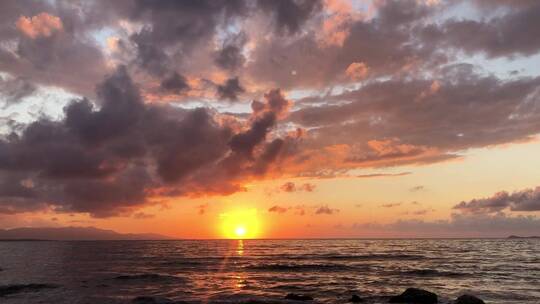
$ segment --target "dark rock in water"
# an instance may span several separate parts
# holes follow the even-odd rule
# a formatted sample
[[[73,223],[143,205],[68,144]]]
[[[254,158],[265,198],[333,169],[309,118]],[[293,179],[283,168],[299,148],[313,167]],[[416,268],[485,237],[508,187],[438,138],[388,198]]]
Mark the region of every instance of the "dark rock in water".
[[[133,304],[168,304],[175,303],[171,300],[163,297],[140,296],[135,298],[132,301]]]
[[[389,301],[391,303],[405,303],[426,304],[435,304],[438,302],[438,298],[436,294],[425,290],[414,288],[408,288],[400,295],[391,297]]]
[[[349,300],[349,302],[356,303],[363,302],[363,299],[358,296],[359,295],[354,294],[354,296],[353,294]]]
[[[459,297],[458,297],[454,303],[455,304],[484,304],[486,303],[482,300],[474,296],[470,295],[463,295]]]
[[[48,284],[19,284],[15,285],[12,285],[0,286],[0,297],[23,292],[35,292],[39,291],[43,289],[49,289],[58,288],[59,286]]]
[[[290,293],[285,296],[285,299],[299,301],[309,301],[314,299],[310,296],[308,295],[304,295],[298,294]]]

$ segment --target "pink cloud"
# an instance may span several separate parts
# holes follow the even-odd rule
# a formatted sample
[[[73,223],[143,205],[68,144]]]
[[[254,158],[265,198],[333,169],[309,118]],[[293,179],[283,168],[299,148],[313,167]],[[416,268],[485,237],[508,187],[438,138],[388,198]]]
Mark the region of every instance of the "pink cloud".
[[[60,18],[44,12],[32,17],[20,16],[16,23],[16,27],[25,35],[33,39],[40,37],[49,37],[54,33],[63,29],[63,24]]]

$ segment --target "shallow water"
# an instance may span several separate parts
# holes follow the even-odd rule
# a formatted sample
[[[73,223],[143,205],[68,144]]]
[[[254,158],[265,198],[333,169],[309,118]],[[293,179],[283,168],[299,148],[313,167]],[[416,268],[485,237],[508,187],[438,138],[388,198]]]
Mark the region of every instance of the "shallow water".
[[[286,294],[292,292],[312,295],[318,302],[333,303],[345,303],[352,293],[371,298],[368,302],[381,303],[388,301],[383,296],[398,294],[408,287],[420,287],[438,294],[443,304],[463,293],[473,293],[489,303],[540,303],[540,239],[492,239],[487,240],[312,240],[128,241],[56,242],[0,242],[0,285],[38,283],[56,284],[58,288],[18,293],[0,298],[1,303],[129,303],[135,296],[161,296],[177,301],[198,302],[245,302],[251,300],[266,302],[281,301]]]

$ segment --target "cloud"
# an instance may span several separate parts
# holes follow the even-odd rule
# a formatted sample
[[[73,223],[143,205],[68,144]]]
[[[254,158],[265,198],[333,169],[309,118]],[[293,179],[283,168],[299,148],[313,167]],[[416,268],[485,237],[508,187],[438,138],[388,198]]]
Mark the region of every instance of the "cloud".
[[[227,124],[220,125],[209,110],[202,108],[185,110],[169,106],[145,104],[137,87],[123,66],[97,86],[97,94],[100,104],[99,109],[86,98],[75,100],[65,108],[65,116],[60,122],[42,118],[28,124],[20,134],[15,133],[0,141],[0,210],[4,213],[13,213],[38,209],[47,205],[59,212],[83,212],[102,217],[128,213],[150,202],[148,198],[157,197],[194,196],[204,194],[228,194],[242,190],[241,181],[245,178],[260,178],[281,156],[282,152],[294,138],[275,138],[268,142],[265,138],[278,121],[271,105],[264,105],[269,109],[261,113],[257,113],[246,130],[235,133]]]
[[[292,192],[301,191],[312,192],[316,189],[316,185],[309,183],[304,183],[300,185],[296,185],[295,183],[291,182],[287,182],[285,183],[279,187],[281,191],[286,192]]]
[[[432,86],[433,81],[396,79],[387,81],[375,81],[355,90],[324,98],[323,104],[304,107],[290,114],[289,120],[308,130],[304,142],[313,152],[302,155],[306,162],[317,160],[320,164],[331,163],[333,168],[392,166],[403,164],[416,164],[437,162],[459,158],[459,151],[473,148],[531,139],[540,131],[540,126],[537,122],[540,117],[540,111],[529,101],[537,98],[540,78],[499,79],[493,76],[483,76],[476,72],[473,66],[461,64],[445,67],[441,72],[448,77],[438,80],[440,84],[437,94],[426,96],[422,102],[414,102],[424,91]],[[313,167],[309,170],[320,170],[323,168]]]
[[[5,79],[0,76],[0,96],[4,97],[6,102],[6,106],[8,106],[19,102],[26,97],[31,95],[37,91],[37,86],[28,80],[20,77],[16,78],[9,78]]]
[[[168,77],[164,79],[161,83],[161,88],[162,88],[167,91],[173,92],[178,94],[186,91],[190,88],[185,77],[181,75],[176,72],[174,72]]]
[[[334,209],[330,208],[327,206],[320,206],[320,207],[316,209],[315,214],[318,215],[331,215],[339,212],[340,210],[338,209]]]
[[[453,214],[449,220],[424,221],[415,219],[409,220],[399,220],[388,224],[372,223],[359,223],[353,224],[352,228],[363,235],[401,237],[506,237],[510,235],[536,235],[540,234],[540,218],[529,216],[508,216],[503,214],[483,215],[477,215]]]
[[[369,69],[365,63],[360,62],[360,63],[356,62],[352,62],[347,68],[345,72],[347,76],[353,80],[359,80],[363,79],[367,76]]]
[[[401,206],[401,203],[390,203],[386,204],[382,204],[381,207],[388,208],[392,208],[396,207]]]
[[[209,206],[209,205],[210,204],[207,203],[203,204],[196,206],[197,211],[198,209],[198,214],[200,215],[204,215],[206,213]]]
[[[412,173],[410,172],[401,172],[397,173],[378,173],[366,174],[356,175],[356,177],[361,178],[369,178],[388,177],[396,177],[409,175]]]
[[[505,191],[499,192],[490,197],[478,199],[474,199],[469,201],[463,201],[453,207],[453,209],[459,210],[466,213],[481,214],[490,214],[500,212],[504,210],[529,212],[540,211],[540,187],[533,189],[526,189],[510,193]]]
[[[296,191],[296,187],[295,183],[291,182],[287,182],[280,186],[280,189],[284,192],[294,192]]]
[[[301,30],[302,25],[312,16],[322,8],[322,2],[317,0],[313,1],[307,0],[298,1],[290,0],[279,1],[265,0],[257,0],[258,7],[266,13],[268,13],[273,17],[276,30],[281,33],[293,34]]]
[[[3,12],[0,35],[0,39],[5,42],[0,47],[0,70],[9,73],[15,78],[29,79],[36,84],[57,86],[77,93],[90,94],[98,81],[100,81],[107,71],[104,57],[98,46],[90,39],[86,39],[86,30],[91,30],[94,25],[84,23],[92,18],[85,19],[81,14],[76,14],[74,6],[62,5],[53,6],[49,3],[7,3],[2,5]]]
[[[0,81],[1,96],[10,105],[37,92],[52,90],[77,95],[62,113],[44,97],[42,106],[54,113],[54,119],[42,116],[14,121],[12,117],[0,118],[12,133],[0,135],[0,210],[6,214],[49,208],[62,212],[87,212],[95,216],[130,215],[139,207],[170,197],[227,194],[245,190],[244,183],[252,179],[282,177],[309,177],[326,178],[353,177],[352,169],[428,164],[459,159],[470,149],[529,140],[540,133],[540,78],[533,73],[493,73],[493,58],[506,57],[504,67],[514,70],[540,52],[538,25],[540,6],[537,1],[473,1],[471,14],[449,18],[447,12],[454,12],[455,3],[428,1],[377,1],[365,9],[338,1],[242,1],[96,1],[92,2],[8,1],[0,4],[0,71],[9,77]],[[460,210],[496,213],[501,210],[524,211],[535,208],[534,202],[508,193],[481,202],[464,202]],[[359,178],[402,176],[409,172],[360,174]],[[295,191],[313,191],[314,184],[294,184]],[[490,63],[480,67],[468,63],[478,55]],[[246,100],[251,100],[251,114],[247,110]]]
[[[539,32],[535,30],[540,27],[540,3],[531,4],[529,3],[521,9],[515,10],[511,10],[506,14],[481,21],[471,20],[460,20],[452,19],[438,26],[434,25],[428,26],[421,31],[420,36],[426,42],[433,46],[455,48],[460,49],[468,53],[483,53],[490,57],[510,57],[516,55],[532,55],[536,53],[540,50],[540,43]]]
[[[417,192],[425,190],[425,187],[423,185],[419,185],[417,186],[412,187],[408,190],[412,192]]]
[[[436,211],[433,209],[420,209],[422,210],[417,210],[412,212],[413,215],[424,215],[428,213]]]
[[[63,29],[63,24],[60,18],[43,12],[35,16],[31,17],[22,16],[17,20],[16,25],[19,30],[24,34],[29,37],[33,39],[40,37],[48,37],[54,34],[54,33]]]
[[[307,192],[313,192],[315,190],[316,186],[316,185],[308,183],[303,183],[305,184],[302,184],[300,189]]]
[[[283,207],[276,205],[273,206],[268,209],[268,212],[272,212],[281,214],[287,212],[288,208]]]
[[[221,99],[225,99],[229,100],[234,101],[238,99],[238,95],[244,93],[245,89],[241,86],[238,77],[234,77],[236,78],[231,78],[227,80],[224,84],[220,85],[217,86],[217,91],[218,95]]]
[[[246,59],[242,52],[247,40],[246,34],[241,33],[240,34],[229,37],[225,41],[223,46],[220,50],[216,52],[215,59],[214,59],[216,64],[223,69],[229,70],[233,71],[243,66],[246,60]]]
[[[148,214],[143,212],[137,212],[133,214],[133,218],[138,219],[150,219],[155,217],[156,216],[152,214]]]

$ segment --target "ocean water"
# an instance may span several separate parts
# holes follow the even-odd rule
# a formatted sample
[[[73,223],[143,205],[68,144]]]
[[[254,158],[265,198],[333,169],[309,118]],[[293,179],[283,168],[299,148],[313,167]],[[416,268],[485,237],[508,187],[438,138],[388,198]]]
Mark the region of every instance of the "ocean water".
[[[288,302],[283,299],[287,293],[309,294],[315,298],[315,302],[330,303],[346,303],[351,294],[355,293],[366,299],[368,303],[387,303],[387,296],[401,293],[406,287],[419,287],[438,293],[441,303],[447,303],[464,293],[473,293],[489,303],[540,303],[540,239],[490,239],[486,240],[260,240],[134,241],[38,242],[0,242],[0,285],[37,283],[53,285],[58,288],[24,291],[0,297],[0,303],[131,303],[134,298],[140,296],[164,297],[174,301],[206,303]]]

